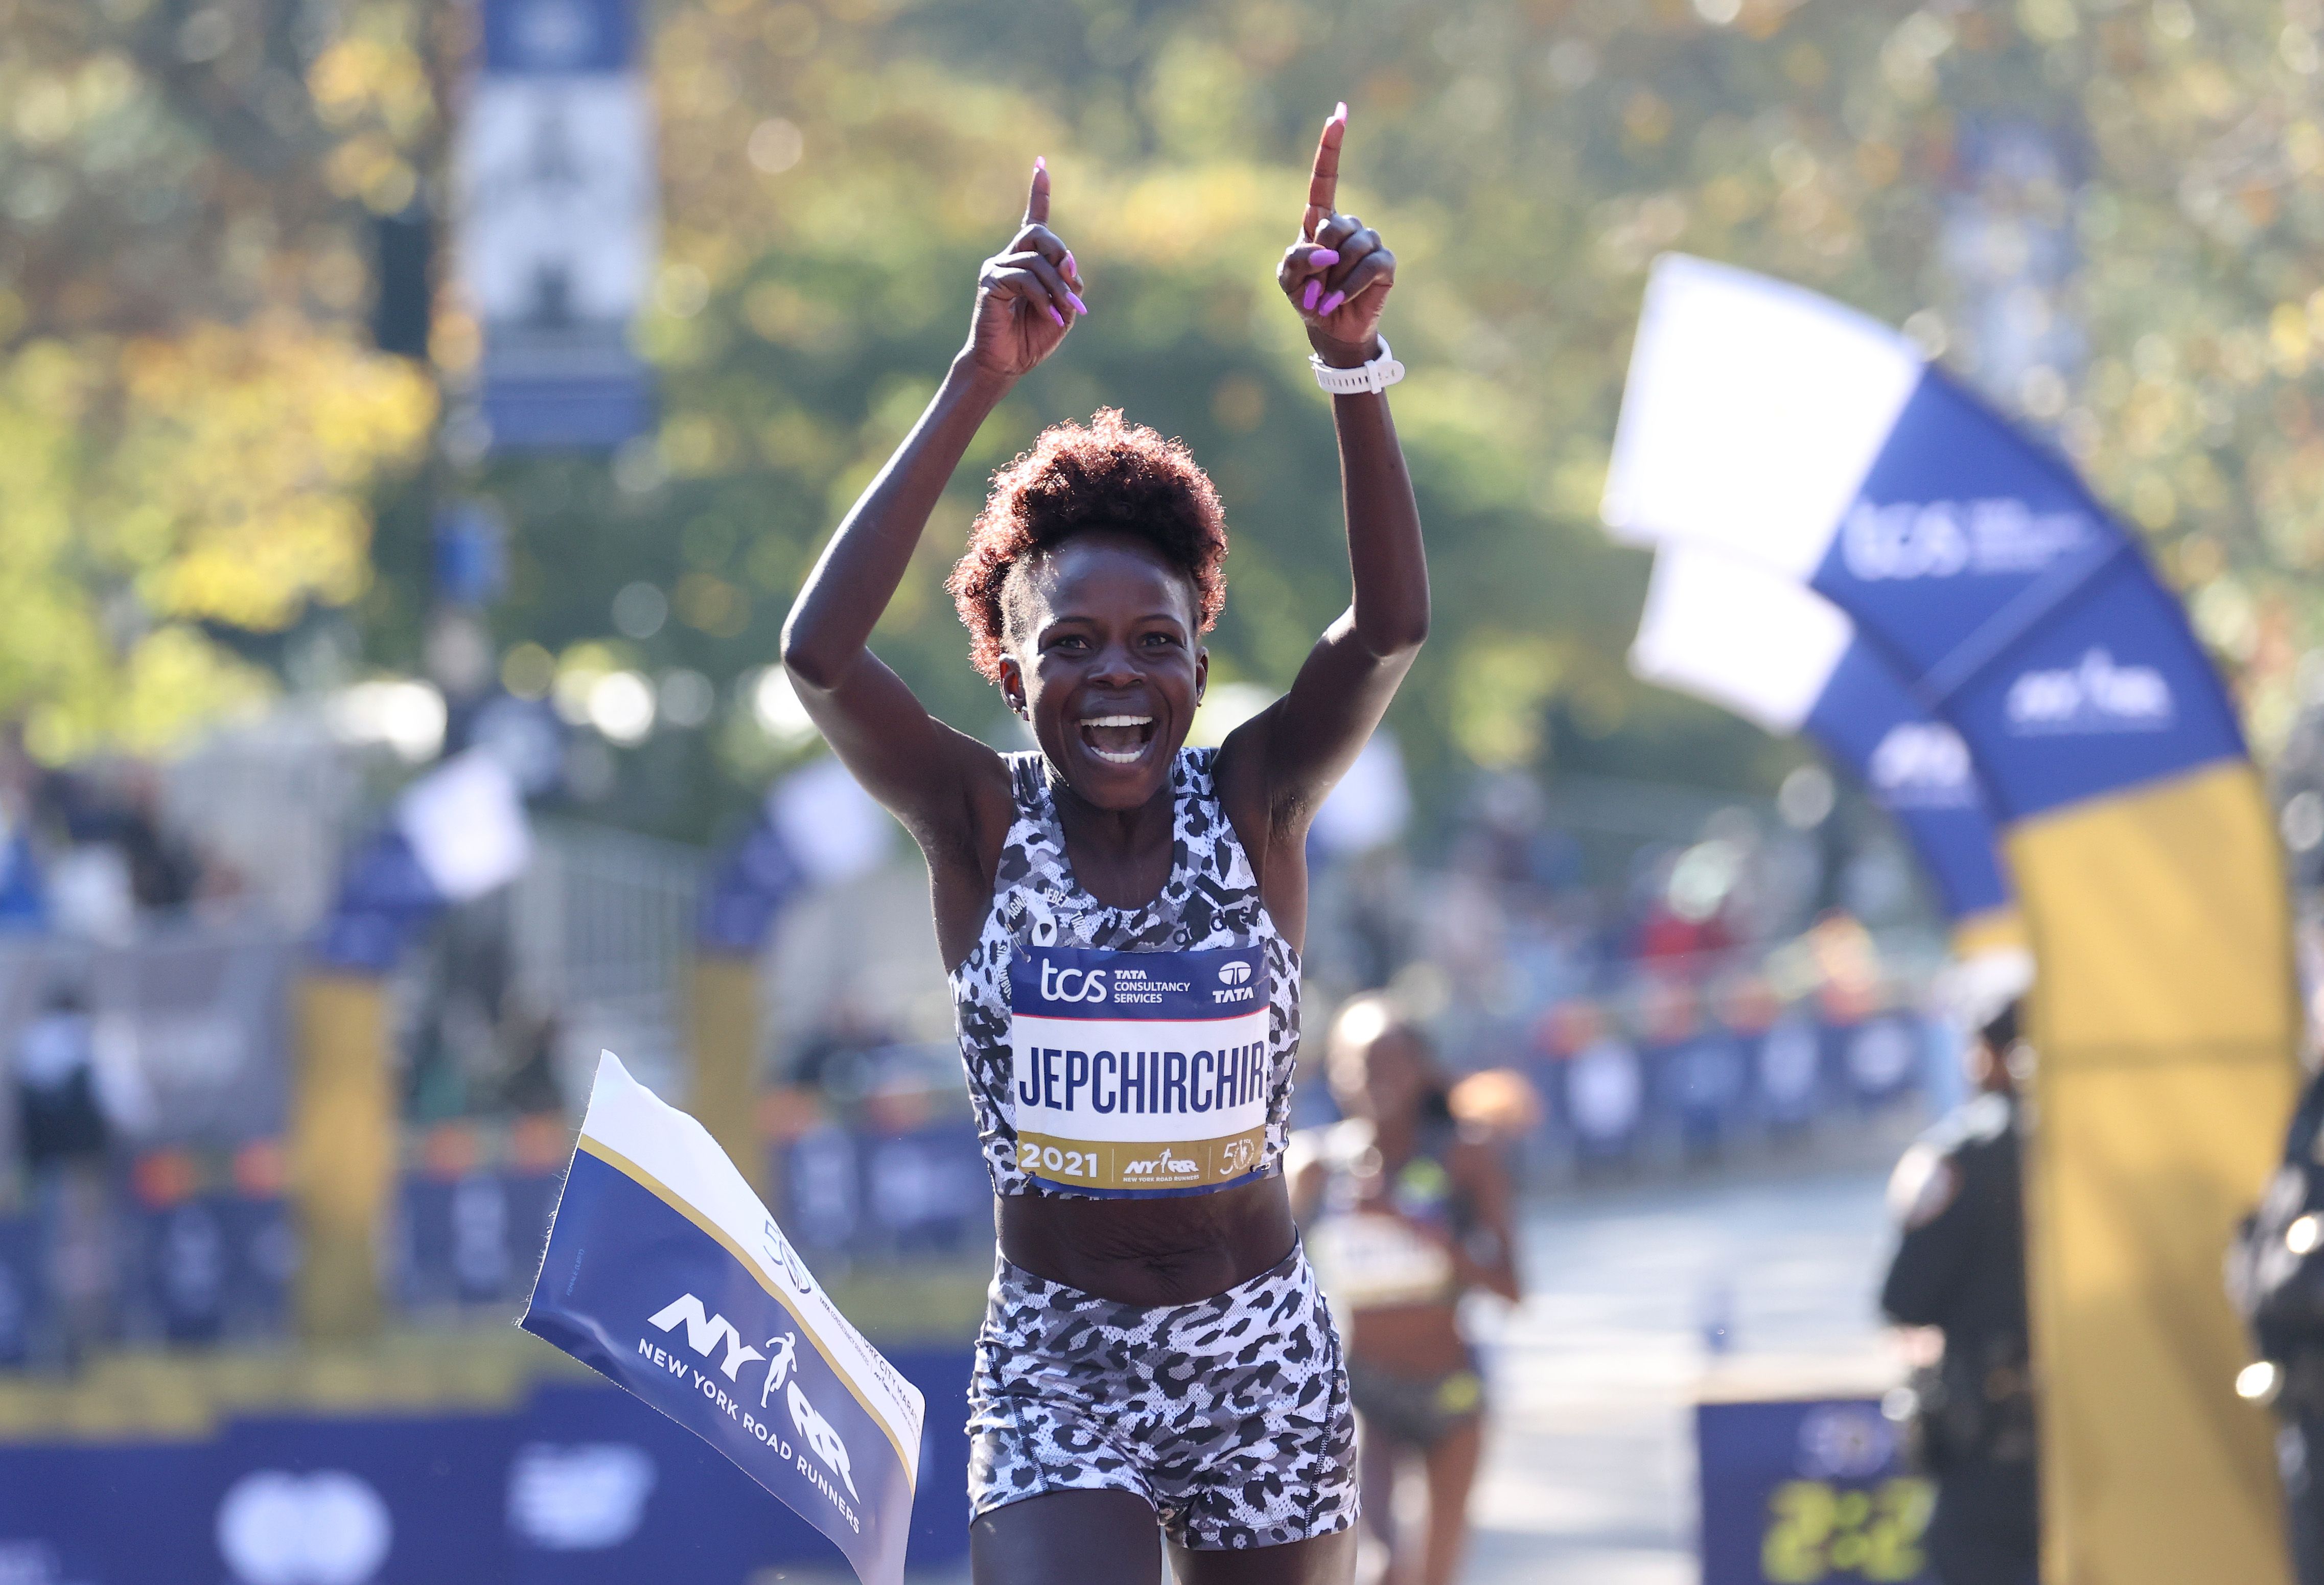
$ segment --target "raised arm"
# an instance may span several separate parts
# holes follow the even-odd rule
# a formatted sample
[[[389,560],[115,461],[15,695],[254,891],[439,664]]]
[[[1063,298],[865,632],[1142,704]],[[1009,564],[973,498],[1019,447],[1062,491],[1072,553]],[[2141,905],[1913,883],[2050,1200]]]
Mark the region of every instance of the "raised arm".
[[[1022,226],[1006,251],[985,262],[980,272],[971,336],[917,424],[840,524],[802,589],[784,626],[781,659],[801,702],[843,761],[873,796],[899,816],[931,852],[973,831],[978,788],[1003,787],[1000,760],[989,748],[933,719],[899,677],[868,650],[868,638],[902,579],[928,517],[982,421],[1018,380],[1054,351],[1084,309],[1073,255],[1047,227],[1051,180],[1043,163],[1037,161]]]
[[[1242,728],[1235,752],[1256,760],[1271,834],[1298,838],[1323,797],[1353,760],[1379,722],[1427,633],[1430,603],[1419,513],[1384,392],[1333,396],[1353,595],[1350,608],[1322,635],[1286,696]],[[1278,283],[1301,315],[1318,358],[1335,367],[1355,368],[1379,355],[1379,322],[1395,279],[1395,260],[1375,232],[1334,207],[1340,156],[1347,123],[1343,105],[1325,124],[1318,144],[1301,235],[1278,264]]]

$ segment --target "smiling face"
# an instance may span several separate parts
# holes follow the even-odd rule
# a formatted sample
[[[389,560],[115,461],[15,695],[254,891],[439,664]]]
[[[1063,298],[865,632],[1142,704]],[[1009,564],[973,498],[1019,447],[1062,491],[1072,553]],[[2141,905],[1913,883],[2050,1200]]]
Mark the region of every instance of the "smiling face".
[[[1139,807],[1162,790],[1173,759],[1186,737],[1207,676],[1207,653],[1198,644],[1194,594],[1189,579],[1134,534],[1093,530],[1028,560],[1011,573],[1006,591],[1007,652],[1001,662],[1002,689],[1012,707],[1028,717],[1042,749],[1076,794],[1101,808],[1122,810]]]

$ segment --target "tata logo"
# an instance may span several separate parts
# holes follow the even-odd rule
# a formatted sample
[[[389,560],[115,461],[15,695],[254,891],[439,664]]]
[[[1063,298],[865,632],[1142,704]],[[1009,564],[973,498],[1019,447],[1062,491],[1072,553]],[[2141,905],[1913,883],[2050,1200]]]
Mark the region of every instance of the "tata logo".
[[[667,1333],[684,1324],[688,1346],[698,1355],[707,1359],[724,1343],[724,1357],[719,1367],[729,1381],[736,1381],[739,1368],[744,1362],[767,1359],[759,1350],[744,1345],[736,1328],[722,1315],[708,1315],[696,1295],[687,1293],[648,1319],[650,1324]]]
[[[2026,576],[2043,570],[2067,553],[2096,541],[2096,523],[2080,511],[2035,512],[2020,500],[2002,498],[1969,501],[1906,502],[1884,504],[1858,502],[1844,519],[1840,538],[1843,562],[1851,576],[1868,582],[1951,577],[1961,574]]]
[[[1041,965],[1040,996],[1049,1001],[1099,1003],[1108,1000],[1104,970],[1084,971],[1058,966],[1045,960]]]
[[[1970,754],[1965,742],[1951,727],[1936,722],[1904,722],[1891,728],[1874,749],[1867,767],[1872,787],[1890,806],[1967,806],[1974,801]]]
[[[1199,1175],[1199,1166],[1194,1159],[1176,1156],[1166,1145],[1159,1157],[1130,1161],[1121,1169],[1123,1177],[1191,1177]]]
[[[1246,961],[1237,959],[1222,963],[1218,970],[1218,977],[1222,983],[1229,986],[1241,985],[1249,981],[1252,974],[1251,965]]]
[[[2116,665],[2107,650],[2093,648],[2072,668],[2024,672],[2009,686],[2005,706],[2009,726],[2020,734],[2036,734],[2166,730],[2173,722],[2176,707],[2167,681],[2154,667]]]

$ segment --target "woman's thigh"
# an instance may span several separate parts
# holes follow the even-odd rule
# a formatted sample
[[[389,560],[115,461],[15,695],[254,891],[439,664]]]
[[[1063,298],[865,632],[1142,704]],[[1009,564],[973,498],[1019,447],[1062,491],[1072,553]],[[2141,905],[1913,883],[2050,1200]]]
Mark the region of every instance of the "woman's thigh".
[[[1337,1532],[1291,1544],[1249,1549],[1194,1550],[1172,1545],[1170,1552],[1172,1571],[1178,1585],[1347,1585],[1352,1580],[1356,1557],[1356,1528],[1352,1525]]]
[[[1159,1585],[1163,1553],[1155,1510],[1140,1497],[1119,1489],[1056,1491],[1002,1506],[973,1519],[970,1529],[973,1585]]]

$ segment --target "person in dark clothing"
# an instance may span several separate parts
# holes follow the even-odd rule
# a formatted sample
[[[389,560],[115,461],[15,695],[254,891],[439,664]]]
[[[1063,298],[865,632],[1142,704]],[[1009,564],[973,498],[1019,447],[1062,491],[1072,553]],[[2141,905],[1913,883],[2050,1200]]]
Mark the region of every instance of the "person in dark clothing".
[[[1942,1362],[1917,1382],[1922,1453],[1939,1489],[1926,1540],[1932,1563],[1944,1585],[2035,1585],[2039,1539],[2034,1420],[2030,1367],[2018,1101],[2011,1063],[2026,1057],[2015,1002],[1982,1027],[1968,1055],[1976,1095],[1908,1149],[1891,1181],[1890,1199],[1903,1234],[1880,1297],[1885,1313],[1901,1325],[1937,1328],[1943,1336]]]
[[[46,1287],[52,1304],[54,1340],[38,1350],[68,1366],[110,1330],[113,1302],[106,1171],[112,1134],[97,1082],[93,1020],[87,995],[78,984],[61,981],[48,991],[42,1011],[17,1033],[11,1054],[21,1141],[30,1176]]]
[[[2324,1585],[2324,1070],[2309,1077],[2290,1125],[2282,1164],[2230,1252],[2227,1271],[2229,1298],[2249,1328],[2259,1359],[2237,1378],[2238,1394],[2270,1405],[2278,1418],[2277,1451],[2294,1574],[2302,1585]]]

